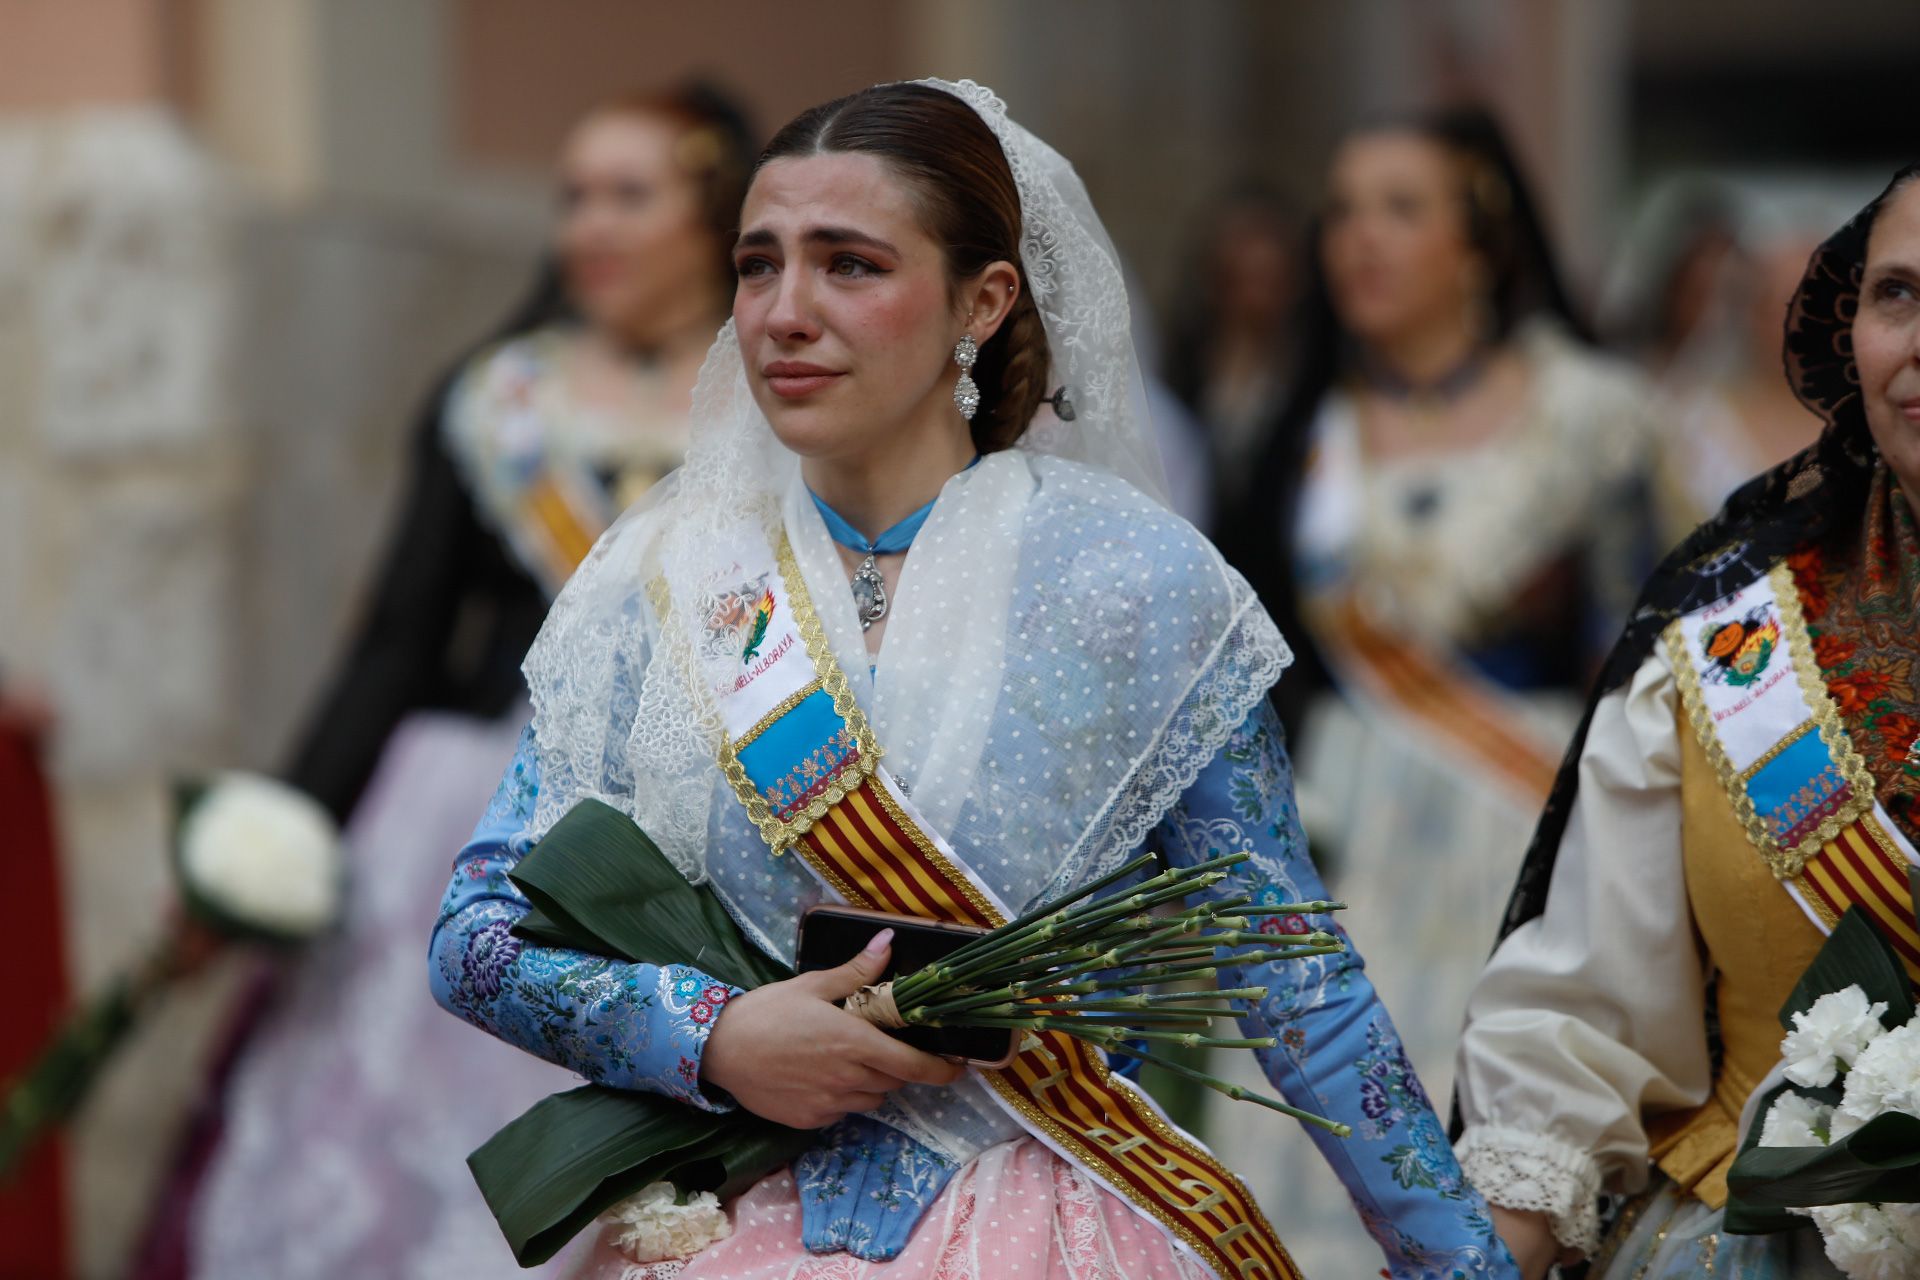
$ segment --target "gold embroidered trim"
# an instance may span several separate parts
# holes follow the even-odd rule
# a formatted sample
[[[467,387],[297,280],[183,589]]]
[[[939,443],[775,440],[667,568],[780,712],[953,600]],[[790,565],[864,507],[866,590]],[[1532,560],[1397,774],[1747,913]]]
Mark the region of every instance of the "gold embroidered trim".
[[[1807,880],[1803,871],[1792,879],[1792,886],[1797,892],[1799,899],[1812,911],[1823,927],[1823,931],[1830,933],[1837,925],[1839,917],[1830,909],[1823,896]]]
[[[1824,820],[1818,829],[1803,838],[1794,852],[1801,864],[1820,853],[1839,833],[1874,808],[1876,785],[1863,757],[1854,749],[1838,707],[1830,695],[1814,655],[1797,587],[1790,568],[1783,562],[1775,566],[1770,575],[1791,658],[1806,703],[1811,708],[1823,742],[1850,790],[1849,804]]]
[[[1698,672],[1686,643],[1684,629],[1691,615],[1670,624],[1665,633],[1670,660],[1690,724],[1733,807],[1736,817],[1777,878],[1784,880],[1798,875],[1804,858],[1788,867],[1781,860],[1774,841],[1764,822],[1757,814],[1751,798],[1727,756],[1715,730],[1704,697]]]
[[[1298,1274],[1282,1241],[1244,1182],[1205,1148],[1178,1133],[1138,1096],[1131,1098],[1140,1121],[1163,1142],[1196,1164],[1211,1166],[1234,1189],[1247,1209],[1246,1219],[1270,1241],[1296,1278]],[[1006,1080],[1002,1071],[981,1072],[1000,1095],[1032,1124],[1041,1129],[1085,1165],[1096,1170],[1105,1167],[1103,1156],[1084,1134],[1071,1130],[1037,1107],[1016,1083]],[[1114,1178],[1115,1190],[1144,1210],[1203,1257],[1213,1248],[1225,1252],[1209,1235],[1171,1213],[1158,1198],[1141,1199],[1126,1193]],[[1127,1087],[1116,1082],[1111,1087],[1120,1092]],[[1074,1040],[1075,1049],[1090,1053]]]
[[[844,674],[834,660],[821,623],[815,611],[784,528],[780,531],[775,557],[796,625],[818,678],[762,720],[741,743],[721,749],[719,763],[723,773],[775,856],[787,851],[849,793],[859,788],[876,769],[882,752]],[[835,709],[858,748],[855,756],[811,802],[789,818],[782,820],[748,777],[737,756],[737,748],[762,732],[768,723],[817,688],[823,688],[832,697]]]
[[[1727,757],[1712,722],[1683,628],[1692,615],[1674,621],[1664,633],[1673,670],[1690,722],[1744,829],[1778,881],[1797,879],[1808,860],[1818,855],[1838,834],[1874,805],[1874,785],[1863,758],[1853,749],[1837,707],[1828,692],[1814,657],[1792,571],[1783,563],[1776,564],[1768,575],[1789,658],[1813,718],[1771,749],[1747,771],[1736,772]],[[1850,789],[1850,803],[1826,819],[1792,849],[1783,848],[1756,810],[1745,783],[1758,769],[1803,736],[1810,726],[1817,726],[1823,742]]]

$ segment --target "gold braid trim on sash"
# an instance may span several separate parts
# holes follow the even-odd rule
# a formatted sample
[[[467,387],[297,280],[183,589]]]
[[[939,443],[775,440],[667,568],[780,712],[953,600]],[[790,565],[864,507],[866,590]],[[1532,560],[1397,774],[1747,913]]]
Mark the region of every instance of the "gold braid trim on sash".
[[[845,797],[866,781],[878,766],[882,752],[842,670],[834,663],[819,663],[817,655],[830,652],[822,625],[812,606],[788,538],[782,530],[777,535],[777,563],[803,641],[820,675],[815,682],[787,697],[741,737],[729,741],[722,732],[717,761],[725,778],[774,855],[783,854]],[[747,774],[738,753],[813,692],[825,688],[855,745],[854,756],[816,797],[800,811],[783,820]],[[647,589],[664,634],[672,630],[666,623],[671,606],[670,592],[663,574],[651,580]],[[688,643],[675,646],[690,687],[709,695]],[[778,518],[763,510],[763,519]]]
[[[1819,855],[1842,831],[1872,811],[1876,786],[1863,758],[1854,750],[1838,709],[1827,690],[1815,659],[1792,572],[1783,562],[1772,569],[1769,576],[1789,658],[1818,733],[1849,788],[1850,801],[1790,849],[1782,847],[1756,809],[1745,784],[1747,778],[1802,736],[1806,728],[1784,739],[1745,772],[1735,770],[1719,741],[1684,631],[1692,616],[1670,623],[1664,636],[1674,674],[1689,720],[1745,831],[1778,880],[1787,881],[1798,877],[1808,860]]]

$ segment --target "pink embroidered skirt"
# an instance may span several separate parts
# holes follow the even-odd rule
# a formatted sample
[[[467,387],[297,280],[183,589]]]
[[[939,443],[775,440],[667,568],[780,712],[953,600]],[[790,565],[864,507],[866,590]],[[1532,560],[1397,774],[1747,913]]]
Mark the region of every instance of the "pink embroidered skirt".
[[[989,1148],[956,1175],[922,1218],[906,1249],[890,1263],[869,1263],[845,1253],[810,1255],[801,1244],[801,1209],[792,1175],[784,1170],[768,1176],[728,1206],[735,1233],[685,1263],[631,1264],[602,1241],[576,1280],[1014,1280],[1206,1280],[1208,1272],[1188,1256],[1176,1253],[1165,1233],[1036,1140],[1025,1137]]]

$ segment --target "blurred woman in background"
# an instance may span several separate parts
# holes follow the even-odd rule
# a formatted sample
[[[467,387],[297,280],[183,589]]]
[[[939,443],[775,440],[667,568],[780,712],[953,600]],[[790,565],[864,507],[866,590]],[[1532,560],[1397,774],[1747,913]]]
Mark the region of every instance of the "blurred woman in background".
[[[1225,544],[1299,645],[1305,679],[1281,685],[1283,712],[1299,727],[1301,810],[1360,938],[1393,938],[1368,967],[1400,1021],[1418,1074],[1444,1097],[1467,994],[1569,731],[1580,691],[1635,582],[1643,520],[1636,498],[1651,441],[1649,403],[1638,379],[1585,344],[1522,176],[1496,126],[1481,112],[1433,114],[1355,131],[1336,150],[1302,316],[1294,387]],[[1337,1275],[1363,1253],[1325,1230],[1335,1207],[1299,1190],[1308,1154],[1286,1133],[1256,1137],[1285,1144],[1282,1229],[1303,1240],[1303,1265]],[[1300,1225],[1310,1222],[1326,1253],[1308,1255]]]
[[[682,459],[694,376],[731,302],[733,230],[754,148],[739,110],[715,92],[698,86],[613,100],[589,113],[568,136],[558,167],[559,205],[551,261],[533,295],[495,338],[458,364],[432,397],[416,433],[410,491],[362,626],[287,775],[346,821],[354,873],[344,934],[308,956],[248,1015],[223,1097],[221,1129],[182,1163],[200,1189],[164,1203],[144,1274],[222,1277],[464,1277],[517,1271],[464,1167],[464,1155],[535,1099],[573,1082],[567,1074],[530,1056],[479,1042],[435,1009],[419,974],[418,939],[428,931],[447,870],[443,850],[460,845],[509,756],[526,710],[520,664],[558,589],[613,518]]]
[[[1657,385],[1668,429],[1661,437],[1655,497],[1663,548],[1675,544],[1716,510],[1738,485],[1803,449],[1818,434],[1820,422],[1779,375],[1779,328],[1808,260],[1826,231],[1865,199],[1836,199],[1832,192],[1797,183],[1790,191],[1728,184],[1725,189],[1725,228],[1730,241],[1705,283],[1707,301],[1687,338],[1662,370]]]
[[[1289,387],[1291,358],[1290,325],[1299,294],[1299,228],[1295,215],[1278,194],[1255,184],[1232,190],[1207,217],[1187,279],[1165,361],[1167,385],[1205,429],[1215,511],[1227,510],[1245,499],[1247,477]]]

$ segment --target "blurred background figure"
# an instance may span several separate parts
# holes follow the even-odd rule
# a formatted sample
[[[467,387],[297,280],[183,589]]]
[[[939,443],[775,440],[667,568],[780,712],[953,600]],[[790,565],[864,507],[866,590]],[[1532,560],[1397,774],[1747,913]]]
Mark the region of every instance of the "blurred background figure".
[[[472,1149],[538,1099],[573,1084],[566,1072],[496,1043],[478,1044],[435,1009],[421,972],[420,939],[429,935],[447,863],[484,808],[528,713],[519,666],[553,596],[614,516],[680,462],[694,377],[730,302],[732,237],[754,146],[739,108],[715,90],[697,86],[618,98],[593,110],[570,132],[559,159],[552,257],[530,295],[498,333],[441,379],[415,429],[412,485],[364,621],[287,775],[346,823],[352,863],[345,931],[249,998],[221,1064],[213,1104],[179,1164],[178,1185],[162,1200],[139,1275],[225,1277],[378,1275],[468,1277],[519,1272],[463,1164],[445,1157]]]
[[[1350,903],[1354,936],[1394,939],[1369,965],[1428,1089],[1445,1098],[1467,994],[1555,768],[1579,692],[1637,588],[1643,514],[1635,499],[1654,441],[1646,389],[1631,371],[1594,350],[1566,292],[1527,184],[1490,116],[1467,109],[1392,119],[1348,134],[1330,164],[1294,364],[1298,373],[1225,543],[1306,658],[1279,688],[1295,717],[1302,808],[1336,895]],[[1283,1236],[1320,1241],[1338,1219],[1306,1173],[1311,1153],[1295,1143],[1274,1189]]]
[[[1174,327],[1166,347],[1164,374],[1167,384],[1204,430],[1214,510],[1225,510],[1245,500],[1252,469],[1293,377],[1291,330],[1300,284],[1301,223],[1278,193],[1254,182],[1233,188],[1203,219],[1174,311]]]
[[[1737,486],[1813,442],[1820,424],[1780,375],[1779,343],[1786,310],[1813,250],[1827,233],[1865,203],[1872,191],[1812,174],[1757,177],[1730,175],[1681,179],[1650,192],[1613,265],[1601,303],[1607,330],[1621,346],[1637,352],[1656,382],[1664,425],[1653,492],[1661,547],[1673,545],[1716,510]]]
[[[1718,181],[1692,175],[1672,181],[1648,197],[1613,262],[1598,307],[1600,333],[1611,346],[1634,359],[1656,380],[1666,378],[1702,331],[1714,327],[1723,292],[1719,281],[1741,269],[1734,265],[1741,257],[1733,193]]]

